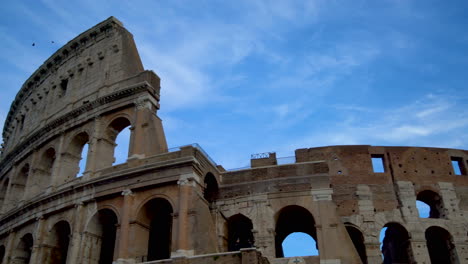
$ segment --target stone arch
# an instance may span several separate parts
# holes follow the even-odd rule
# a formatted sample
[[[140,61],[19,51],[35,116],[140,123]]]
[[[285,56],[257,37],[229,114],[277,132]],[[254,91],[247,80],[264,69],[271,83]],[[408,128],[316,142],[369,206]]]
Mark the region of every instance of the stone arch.
[[[1,264],[5,261],[3,261],[5,254],[5,247],[4,245],[0,245],[0,264]]]
[[[130,149],[129,148],[125,150],[123,149],[118,149],[119,147],[117,143],[117,138],[122,131],[126,128],[132,126],[131,119],[125,115],[120,115],[116,117],[107,125],[106,132],[106,137],[111,144],[112,149],[109,149],[109,153],[110,157],[114,157],[112,163],[108,165],[113,165],[117,159],[116,156],[118,151],[126,152],[127,159],[130,153]],[[129,134],[128,143],[130,146],[130,136]]]
[[[62,159],[61,166],[63,168],[62,175],[62,181],[59,180],[58,184],[62,183],[77,176],[80,170],[79,163],[82,158],[82,151],[85,145],[89,142],[90,138],[88,133],[85,130],[74,135],[71,139],[65,151],[62,155]]]
[[[253,225],[252,220],[240,213],[230,217],[227,221],[227,229],[228,247],[228,251],[237,251],[243,248],[249,248],[253,247],[255,243],[253,233]]]
[[[11,198],[11,202],[15,203],[21,201],[24,197],[26,189],[27,182],[29,177],[30,167],[29,163],[26,163],[20,167],[19,172],[18,170],[15,176],[16,176],[12,181],[10,185],[10,189],[9,194]]]
[[[15,249],[14,250],[12,258],[13,259],[13,263],[18,264],[29,264],[31,257],[34,239],[31,233],[26,233],[28,234],[23,235],[19,241]]]
[[[437,226],[432,226],[426,229],[425,234],[426,241],[431,263],[448,263],[446,264],[454,263],[458,263],[458,258],[453,238],[449,232],[445,229]]]
[[[134,235],[140,237],[135,247],[136,258],[147,261],[157,260],[170,258],[172,237],[172,220],[173,208],[170,202],[163,198],[153,198],[145,203],[138,212],[136,222],[133,226],[133,231]]]
[[[49,147],[44,151],[41,154],[39,161],[34,170],[34,174],[33,181],[29,186],[31,189],[31,193],[35,194],[39,192],[44,192],[47,187],[51,184],[52,174],[56,158],[56,152],[53,147]]]
[[[219,189],[217,181],[214,175],[210,172],[208,173],[207,173],[204,179],[204,186],[203,195],[206,200],[210,203],[214,202],[218,197]]]
[[[385,224],[383,228],[386,228],[384,238],[382,242],[381,248],[384,259],[384,264],[399,263],[412,263],[412,258],[413,256],[411,248],[410,240],[410,236],[408,232],[405,227],[400,224],[395,222]]]
[[[85,246],[85,251],[83,257],[84,262],[92,264],[111,264],[114,259],[114,254],[116,243],[116,235],[118,222],[118,217],[114,210],[108,208],[104,208],[96,212],[88,223],[83,237]]]
[[[363,264],[367,264],[367,255],[365,246],[364,242],[364,237],[362,231],[356,226],[350,223],[345,223],[345,227],[350,237],[357,252],[358,253]]]
[[[276,258],[284,257],[284,253],[283,251],[282,244],[285,238],[290,234],[296,232],[301,232],[306,234],[312,237],[316,242],[318,248],[317,233],[315,226],[315,221],[313,216],[308,210],[303,207],[295,205],[290,205],[281,209],[277,215],[276,219],[275,240]]]
[[[420,201],[426,204],[430,207],[429,218],[445,218],[445,208],[444,210],[442,199],[440,195],[436,192],[429,190],[422,190],[424,191],[420,191],[417,195],[416,200]]]
[[[68,253],[69,246],[70,242],[71,230],[69,223],[67,221],[61,220],[54,225],[50,231],[47,239],[47,243],[49,247],[49,251],[47,255],[47,263],[54,264],[66,264]]]

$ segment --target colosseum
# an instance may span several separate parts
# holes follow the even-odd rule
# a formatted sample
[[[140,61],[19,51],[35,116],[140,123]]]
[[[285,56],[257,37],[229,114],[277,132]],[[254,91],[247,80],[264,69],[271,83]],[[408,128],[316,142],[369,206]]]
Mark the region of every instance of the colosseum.
[[[160,79],[154,72],[144,69],[132,36],[117,19],[110,17],[70,41],[56,52],[26,80],[13,102],[4,125],[0,162],[0,260],[2,264],[129,263],[226,264],[285,264],[418,263],[423,264],[468,263],[468,150],[418,147],[389,147],[364,145],[336,146],[296,149],[294,159],[285,162],[273,153],[253,155],[248,168],[228,170],[217,164],[196,144],[168,149],[162,122],[158,116],[160,96]],[[284,257],[282,242],[286,237],[295,232],[305,233],[315,240],[318,254],[314,256]],[[128,126],[130,130],[128,157],[125,163],[113,165],[117,135]],[[429,217],[421,217],[418,212],[417,200],[430,206]],[[81,159],[86,160],[84,172],[79,174]],[[382,229],[385,237],[379,240]]]

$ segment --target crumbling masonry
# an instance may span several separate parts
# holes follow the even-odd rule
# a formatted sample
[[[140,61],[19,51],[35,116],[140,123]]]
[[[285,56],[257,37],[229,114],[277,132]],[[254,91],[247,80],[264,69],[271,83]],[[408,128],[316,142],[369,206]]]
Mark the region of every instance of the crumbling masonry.
[[[4,126],[0,170],[0,259],[2,264],[124,263],[182,263],[189,264],[306,263],[310,264],[389,263],[468,263],[468,183],[467,150],[411,147],[335,146],[295,150],[295,158],[285,162],[271,153],[252,157],[250,168],[227,171],[217,164],[196,144],[168,150],[161,119],[157,115],[159,109],[160,79],[155,73],[144,69],[131,34],[115,18],[111,17],[76,37],[51,56],[23,85],[12,104]],[[304,232],[316,240],[319,256],[283,258],[283,239],[293,232]],[[113,166],[116,136],[128,126],[131,132],[127,163]],[[417,199],[431,207],[430,218],[421,218],[416,207]],[[88,144],[85,173],[77,178],[83,147]],[[386,227],[385,237],[380,250],[379,233]],[[382,163],[379,171],[372,166],[372,160]]]

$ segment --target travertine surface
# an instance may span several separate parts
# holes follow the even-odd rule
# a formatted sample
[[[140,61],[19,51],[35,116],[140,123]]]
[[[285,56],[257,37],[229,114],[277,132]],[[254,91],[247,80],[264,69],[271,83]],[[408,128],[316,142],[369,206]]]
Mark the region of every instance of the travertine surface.
[[[432,263],[441,260],[456,263],[468,263],[468,183],[467,166],[468,154],[467,150],[410,147],[336,146],[296,150],[294,159],[289,163],[279,165],[275,153],[256,156],[251,161],[251,168],[229,171],[214,163],[198,145],[189,145],[168,151],[161,119],[156,115],[159,108],[159,77],[153,72],[144,70],[131,34],[115,18],[111,17],[73,39],[49,58],[25,83],[12,104],[3,133],[4,142],[0,162],[0,257],[3,263],[138,263],[151,260],[155,263],[221,263],[225,264],[270,263],[278,264],[297,263],[382,263],[379,236],[382,228],[387,227],[387,236],[383,246],[386,263]],[[281,243],[292,232],[305,232],[317,241],[319,256],[283,258]],[[131,129],[128,162],[113,166],[116,135],[126,127]],[[416,204],[417,199],[431,205],[431,218],[420,218]],[[89,144],[85,174],[77,177],[82,151],[85,144]],[[372,157],[383,162],[383,172],[373,172]],[[452,162],[459,166],[462,175],[455,175]],[[437,251],[440,259],[429,252]]]

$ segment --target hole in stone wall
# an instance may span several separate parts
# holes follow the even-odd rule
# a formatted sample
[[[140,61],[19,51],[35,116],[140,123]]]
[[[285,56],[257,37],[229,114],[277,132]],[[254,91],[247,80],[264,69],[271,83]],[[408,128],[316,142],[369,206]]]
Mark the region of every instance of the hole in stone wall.
[[[448,263],[446,264],[455,263],[459,263],[452,237],[448,231],[440,227],[431,226],[427,229],[425,233],[426,241],[431,263]]]
[[[254,246],[254,237],[252,232],[253,228],[253,225],[251,220],[245,216],[241,214],[237,214],[232,216],[228,219],[228,251],[237,251],[243,248],[250,248]]]
[[[311,236],[305,233],[301,232],[295,232],[288,235],[284,240],[282,244],[283,251],[284,257],[305,256],[317,256],[318,252],[316,242]]]
[[[9,178],[5,178],[0,186],[0,211],[3,207],[3,206],[7,191],[9,182]]]
[[[375,173],[384,173],[385,171],[384,159],[384,155],[380,154],[372,154],[371,157],[372,165],[374,174]]]
[[[451,162],[453,170],[455,175],[466,175],[466,169],[464,165],[464,160],[460,157],[451,157]]]
[[[284,257],[283,245],[282,244],[286,237],[293,233],[297,232],[301,232],[306,234],[312,237],[316,241],[315,245],[318,255],[317,235],[315,227],[315,222],[313,217],[311,213],[306,209],[302,207],[294,205],[285,207],[281,210],[277,219],[276,227],[275,232],[275,240],[276,256],[277,258]]]
[[[68,79],[63,79],[60,83],[60,89],[61,87],[59,97],[63,97],[66,94],[68,85]]]
[[[141,234],[149,240],[140,239],[135,241],[135,248],[139,249],[139,254],[145,254],[135,257],[144,261],[150,261],[170,258],[171,250],[172,226],[172,218],[173,210],[171,204],[166,200],[162,198],[155,198],[145,204],[138,214],[138,221],[147,227],[144,232],[148,232],[145,234]],[[141,250],[146,248],[146,252]]]
[[[130,133],[130,128],[129,126],[125,128],[118,134],[118,135],[116,139],[116,146],[114,152],[115,161],[113,165],[124,163],[127,161],[129,149]]]
[[[425,190],[420,192],[417,194],[417,203],[416,205],[419,211],[419,213],[420,217],[425,218],[424,216],[428,217],[429,218],[445,218],[442,200],[442,199],[437,193],[429,190]],[[427,207],[429,207],[429,211],[427,214]],[[423,207],[425,203],[426,207]],[[421,206],[421,210],[420,208],[419,206]]]
[[[83,176],[84,172],[86,171],[86,167],[88,155],[89,147],[89,143],[86,143],[83,147],[83,148],[80,155],[81,157],[79,164],[79,171],[77,175],[77,177],[79,177]]]
[[[13,259],[18,260],[20,261],[14,263],[23,264],[27,264],[30,262],[33,245],[33,238],[32,234],[28,233],[21,238],[20,241],[17,246],[13,253]]]
[[[56,223],[52,229],[49,236],[48,242],[51,247],[51,252],[47,263],[56,264],[66,264],[70,239],[70,235],[71,231],[70,226],[66,221],[61,221]]]
[[[395,223],[389,223],[381,230],[380,234],[381,250],[383,259],[383,263],[413,263],[410,259],[411,253],[411,248],[409,239],[409,235],[405,228],[399,224]]]
[[[203,194],[205,199],[210,203],[214,202],[217,199],[218,195],[218,184],[215,177],[212,173],[207,173],[207,174],[205,177],[204,182],[205,186]]]
[[[420,219],[421,218],[429,218],[430,212],[430,206],[427,204],[421,201],[417,200],[416,202],[416,206],[418,210]]]
[[[364,237],[362,233],[359,229],[355,227],[350,224],[346,224],[346,229],[350,237],[357,252],[358,253],[363,264],[367,264],[367,259],[366,250],[364,242]]]
[[[90,256],[99,256],[99,260],[98,264],[112,264],[114,257],[114,252],[116,236],[117,224],[118,222],[116,214],[110,209],[103,209],[98,211],[93,217],[88,226],[85,235],[85,239],[90,240],[95,242],[90,244]],[[84,262],[88,261],[95,262],[90,259],[84,259]]]

